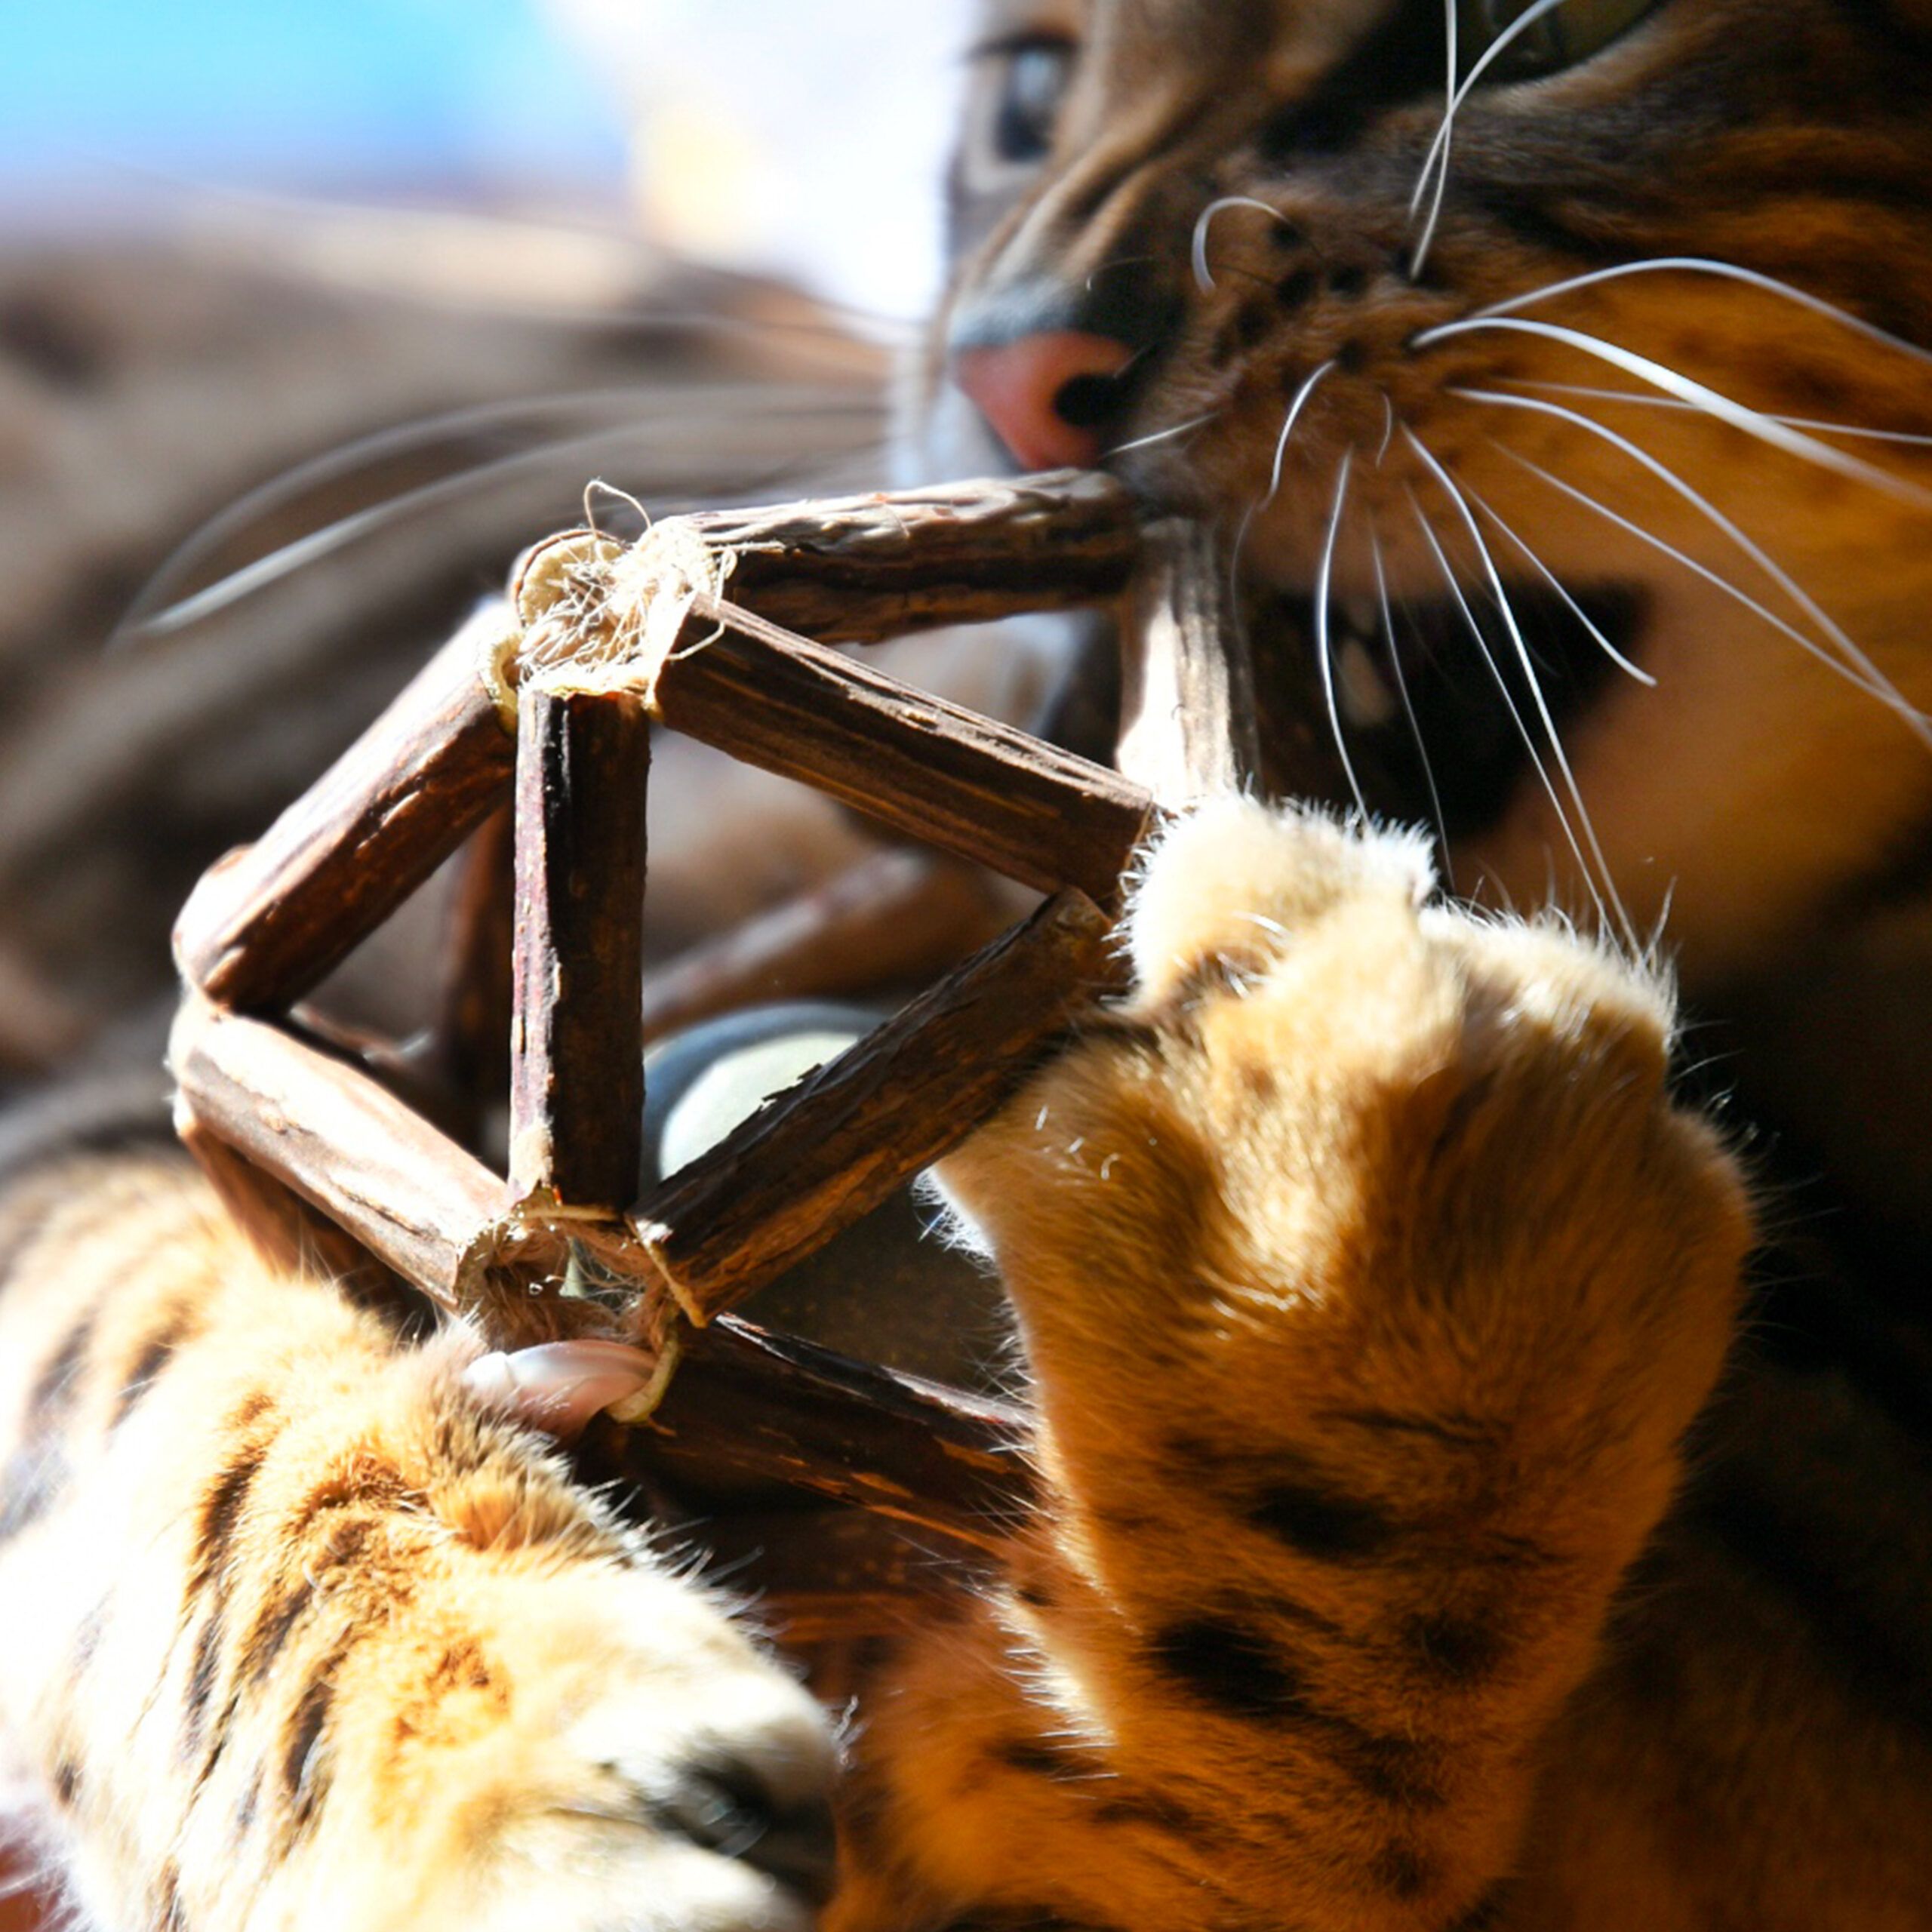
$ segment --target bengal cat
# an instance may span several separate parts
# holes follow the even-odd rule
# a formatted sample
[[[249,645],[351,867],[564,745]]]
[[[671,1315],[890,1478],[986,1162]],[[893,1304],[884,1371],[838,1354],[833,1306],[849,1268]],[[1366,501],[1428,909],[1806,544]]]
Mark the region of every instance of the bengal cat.
[[[1143,864],[1128,921],[1138,990],[944,1168],[941,1183],[1008,1287],[1032,1378],[1043,1500],[985,1592],[950,1607],[881,1664],[843,1740],[706,1595],[582,1491],[515,1411],[485,1403],[457,1337],[408,1352],[321,1287],[273,1279],[171,1157],[95,1151],[26,1170],[5,1205],[0,1401],[14,1444],[0,1518],[0,1708],[88,1918],[103,1927],[523,1927],[905,1932],[1066,1927],[1316,1932],[1850,1932],[1932,1925],[1932,1557],[1924,1291],[1932,1143],[1926,601],[1932,509],[1932,10],[1890,0],[989,0],[953,182],[955,272],[917,387],[929,468],[1104,463],[1149,497],[1226,522],[1274,701],[1327,740],[1335,800],[1423,832],[1223,799],[1175,823]],[[1697,1027],[1678,1081],[1672,959]],[[1760,1183],[1760,1267],[1740,1148]]]

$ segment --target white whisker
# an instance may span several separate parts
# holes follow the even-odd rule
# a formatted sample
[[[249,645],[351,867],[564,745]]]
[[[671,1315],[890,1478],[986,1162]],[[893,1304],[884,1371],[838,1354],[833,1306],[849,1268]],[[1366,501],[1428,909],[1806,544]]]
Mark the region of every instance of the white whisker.
[[[1763,272],[1715,259],[1691,257],[1665,257],[1617,264],[1567,278],[1473,312],[1476,317],[1487,318],[1511,313],[1567,292],[1633,275],[1672,271],[1707,274],[1730,280],[1766,292],[1822,316],[1879,345],[1932,366],[1932,351],[1897,336],[1819,297]]]
[[[1431,761],[1412,702],[1396,638],[1383,555],[1372,504],[1367,515],[1373,566],[1376,578],[1382,631],[1398,694],[1422,766],[1437,833],[1445,884],[1452,895],[1456,890],[1445,818]]]
[[[1319,364],[1303,380],[1291,400],[1274,453],[1269,489],[1262,501],[1272,503],[1278,493],[1286,451],[1293,432],[1302,411],[1319,383],[1338,365],[1332,358]]]
[[[1428,545],[1515,728],[1551,805],[1574,851],[1576,842],[1569,831],[1567,820],[1521,713],[1496,663],[1478,620],[1440,540],[1412,488],[1404,484],[1405,494]],[[1577,862],[1601,912],[1602,905],[1579,851]],[[1552,902],[1555,896],[1553,889],[1544,896]]]
[[[1316,654],[1325,704],[1337,751],[1358,811],[1364,823],[1369,817],[1368,808],[1349,755],[1340,716],[1330,637],[1329,595],[1334,558],[1343,513],[1354,453],[1352,449],[1345,454],[1338,472],[1333,506],[1317,574],[1314,598]]]
[[[1374,460],[1375,468],[1380,469],[1392,438],[1395,420],[1392,402],[1385,389],[1380,393],[1385,413],[1384,428]]]
[[[1613,365],[1667,392],[1701,405],[1705,413],[1756,439],[1850,480],[1862,482],[1920,508],[1932,508],[1932,491],[1767,417],[1720,392],[1637,353],[1578,331],[1515,317],[1470,318],[1435,326],[1414,338],[1418,349],[1472,331],[1488,330],[1521,333],[1558,343]]]
[[[1911,704],[1828,613],[1730,518],[1657,458],[1607,426],[1560,405],[1496,392],[1457,389],[1451,392],[1466,399],[1534,411],[1568,422],[1621,451],[1699,512],[1780,587],[1842,654],[1842,660],[1724,579],[1669,544],[1503,445],[1497,446],[1538,476],[1679,561],[1746,606],[1853,685],[1894,710],[1924,741],[1932,745],[1932,724]]]
[[[1223,412],[1217,408],[1172,426],[1114,446],[1106,452],[1103,460],[1168,440],[1207,424]]]
[[[1521,537],[1466,480],[1458,479],[1463,495],[1491,521],[1538,573],[1614,664],[1638,681],[1654,689],[1657,679],[1622,654],[1589,617],[1566,587]]]
[[[1450,497],[1475,547],[1527,682],[1554,761],[1574,807],[1603,885],[1623,934],[1634,949],[1637,943],[1634,928],[1618,894],[1586,806],[1561,743],[1531,656],[1491,552],[1472,509],[1444,465],[1408,429],[1404,438]],[[1566,817],[1558,808],[1569,844],[1588,882],[1589,869]],[[1600,915],[1608,920],[1603,900],[1591,884]]]
[[[1650,409],[1696,414],[1704,414],[1700,405],[1647,392],[1500,375],[1490,379],[1536,392],[1632,405]],[[1764,419],[1794,429],[1903,446],[1932,448],[1932,434],[1888,429],[1763,411]]]
[[[1246,195],[1229,195],[1216,199],[1204,208],[1195,223],[1192,240],[1192,260],[1196,285],[1202,294],[1212,293],[1215,285],[1208,262],[1208,242],[1213,219],[1218,213],[1233,207],[1247,207],[1265,213],[1279,223],[1284,220],[1280,211],[1260,200]]]
[[[1450,146],[1454,119],[1465,100],[1491,64],[1530,26],[1564,3],[1564,0],[1536,0],[1491,42],[1459,85],[1452,87],[1441,124],[1426,155],[1407,211],[1413,220],[1432,168],[1436,170],[1436,186],[1427,222],[1410,263],[1408,275],[1412,281],[1420,275],[1435,232],[1446,188]]]

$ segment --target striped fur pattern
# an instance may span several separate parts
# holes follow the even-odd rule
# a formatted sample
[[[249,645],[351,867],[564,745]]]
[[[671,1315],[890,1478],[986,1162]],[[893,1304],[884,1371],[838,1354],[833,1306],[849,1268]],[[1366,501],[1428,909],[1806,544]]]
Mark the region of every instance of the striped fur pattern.
[[[1644,1342],[1646,1294],[1670,1280],[1669,1321],[1717,1322],[1719,1275],[1667,1260],[1690,1225],[1582,1075],[1578,1113],[1540,1116],[1506,1074],[1466,1087],[1441,1064],[1483,1064],[1487,976],[1528,970],[1520,931],[1466,935],[1457,957],[1465,1043],[1426,1050],[1431,997],[1385,948],[1395,929],[1340,919],[1319,992],[1298,909],[1280,961],[1237,917],[1216,942],[1247,995],[1189,1034],[1155,1001],[1161,1073],[1146,1109],[1072,1085],[1061,1135],[995,1134],[967,1167],[1034,1350],[1053,1466],[1069,1490],[1030,1571],[907,1680],[869,1781],[895,1887],[958,1885],[978,1846],[1008,1873],[968,1922],[1522,1929],[1930,1926],[1932,1254],[1932,919],[1924,859],[1932,816],[1932,15],[1918,0],[1566,0],[1564,57],[1521,64],[1496,45],[1528,8],[1438,0],[983,0],[952,193],[955,263],[913,410],[937,469],[1000,460],[1000,444],[952,380],[966,354],[1097,336],[1125,354],[1050,400],[1142,492],[1220,521],[1235,538],[1270,696],[1334,748],[1333,796],[1438,823],[1441,861],[1460,891],[1499,907],[1555,903],[1640,940],[1662,928],[1695,1012],[1697,1051],[1790,1193],[1774,1208],[1749,1334],[1697,1426],[1684,1488],[1604,1607],[1668,1484],[1667,1437],[1696,1405],[1714,1331]],[[1611,1330],[1595,1330],[1577,1257],[1527,1264],[1500,1330],[1450,1285],[1490,1242],[1555,1232],[1633,1245]],[[1469,1226],[1430,1223],[1424,1180],[1377,1195],[1404,1110],[1454,1092],[1442,1119]],[[924,1768],[909,1741],[967,1679],[977,1659],[980,1764],[964,1776]],[[1131,1213],[1081,1168],[1111,1133],[1188,1175]],[[1267,1324],[1253,1318],[1257,1260],[1220,1217],[1251,1211],[1261,1254],[1316,1264],[1321,1286]],[[1038,1246],[1048,1192],[1108,1204],[1078,1234],[1109,1259],[1077,1281]],[[1635,674],[1559,644],[1553,600],[1611,593],[1595,608]],[[1592,1465],[1592,1401],[1652,1431],[1652,1461]],[[1603,1021],[1638,996],[1569,952],[1556,977]],[[1509,1427],[1505,1336],[1537,1348]],[[1285,1137],[1231,1075],[1302,1109]],[[1398,1358],[1349,1324],[1399,1308]],[[1311,1002],[1266,1039],[1278,979]],[[1527,1047],[1546,1007],[1519,997],[1504,1029]],[[1407,994],[1357,1040],[1339,1018]],[[1514,760],[1473,786],[1487,731]],[[1635,1378],[1592,1352],[1614,1330]],[[1442,146],[1448,72],[1467,81]]]
[[[1672,1019],[1664,987],[1557,928],[1481,923],[1434,900],[1421,845],[1229,801],[1184,821],[1149,863],[1132,922],[1140,992],[946,1166],[945,1185],[1009,1284],[1038,1390],[1044,1509],[1016,1535],[1006,1583],[910,1641],[866,1699],[848,1797],[846,1876],[827,1922],[845,1932],[964,1923],[1417,1928],[1467,1923],[1518,1860],[1545,1735],[1593,1666],[1612,1594],[1672,1495],[1684,1435],[1730,1341],[1749,1214],[1737,1170],[1710,1128],[1675,1107],[1663,1081]],[[11,1635],[0,1666],[9,1728],[34,1756],[85,1903],[104,1926],[548,1925],[577,1928],[802,1926],[815,1890],[810,1846],[832,1770],[826,1730],[795,1687],[568,1481],[543,1444],[478,1409],[449,1341],[405,1350],[318,1286],[272,1278],[177,1165],[125,1158],[39,1170],[11,1197],[0,1343],[13,1440],[0,1598]]]
[[[10,1447],[0,1515],[0,1715],[45,1791],[48,1835],[89,1925],[125,1931],[528,1926],[612,1927],[801,1929],[830,1872],[829,1736],[816,1706],[727,1620],[724,1609],[574,1484],[551,1445],[485,1411],[458,1379],[466,1351],[452,1338],[410,1351],[321,1283],[277,1277],[254,1256],[180,1158],[162,1152],[57,1160],[17,1180],[0,1208],[0,1407]],[[718,1853],[756,1839],[747,1860]]]

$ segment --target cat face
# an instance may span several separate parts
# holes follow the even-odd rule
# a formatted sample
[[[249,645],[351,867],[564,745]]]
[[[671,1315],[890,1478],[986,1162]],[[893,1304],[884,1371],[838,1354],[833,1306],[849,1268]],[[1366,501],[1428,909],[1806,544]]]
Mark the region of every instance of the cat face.
[[[1922,613],[1932,579],[1932,18],[1899,0],[986,0],[951,184],[954,274],[922,372],[928,460],[950,471],[1102,462],[1149,497],[1215,515],[1235,534],[1273,701],[1313,718],[1334,747],[1331,788],[1442,829],[1458,887],[1494,897],[1622,909],[1644,931],[1672,903],[1670,931],[1694,983],[1746,971],[1917,823],[1932,796],[1932,663]]]

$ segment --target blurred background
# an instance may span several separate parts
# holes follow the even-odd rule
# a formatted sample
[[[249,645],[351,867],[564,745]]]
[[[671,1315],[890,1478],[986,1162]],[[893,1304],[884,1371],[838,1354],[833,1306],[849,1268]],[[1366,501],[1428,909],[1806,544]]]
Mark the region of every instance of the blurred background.
[[[937,277],[937,198],[966,0],[75,0],[0,11],[0,1093],[151,1031],[172,993],[166,937],[180,898],[212,857],[256,832],[341,748],[534,537],[583,520],[586,481],[602,478],[660,514],[708,500],[759,501],[890,482],[890,371]],[[666,945],[779,897],[818,871],[844,832],[796,801],[777,815],[755,785],[705,807],[721,838],[755,817],[766,830],[724,867],[667,824],[652,882]],[[390,961],[370,996],[410,983]],[[606,495],[599,517],[621,528],[629,509]]]
[[[0,70],[8,76],[7,111],[0,118],[0,214],[17,234],[156,214],[198,193],[339,196],[515,208],[570,222],[622,224],[651,241],[720,264],[787,272],[832,300],[902,318],[921,311],[937,267],[931,186],[941,156],[964,10],[960,0],[832,0],[806,9],[786,0],[180,0],[164,9],[125,0],[72,0],[64,7],[0,9]]]

